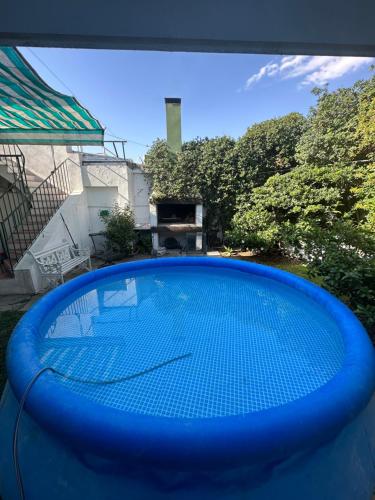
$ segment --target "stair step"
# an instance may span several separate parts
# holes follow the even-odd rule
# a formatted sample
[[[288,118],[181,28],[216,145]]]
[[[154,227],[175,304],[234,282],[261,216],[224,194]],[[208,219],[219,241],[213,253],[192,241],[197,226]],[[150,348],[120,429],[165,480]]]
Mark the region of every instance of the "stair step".
[[[29,180],[31,181],[27,180],[28,186],[31,190],[34,190],[42,183],[38,181]]]
[[[62,194],[57,194],[59,195],[50,196],[38,195],[38,197],[34,197],[32,200],[32,204],[35,205],[44,205],[50,203],[50,204],[55,203],[59,203],[64,200],[67,196],[68,195]]]
[[[32,201],[32,205],[38,205],[57,204],[62,202],[67,196],[62,194],[61,195],[51,196],[41,196],[33,197]]]
[[[13,251],[23,251],[28,247],[29,243],[29,241],[27,244],[23,244],[14,242],[8,242],[8,246],[10,253]]]
[[[30,208],[28,213],[32,213],[39,214],[44,212],[49,213],[56,211],[60,206],[62,204],[58,203],[54,203],[56,204],[49,204],[51,205],[45,204],[41,204],[35,205],[35,204]]]
[[[42,189],[42,193],[43,191],[47,192],[48,190],[52,192],[57,192],[61,193],[65,192],[53,184],[47,183],[45,183],[41,189]],[[29,187],[33,187],[35,188],[40,186],[43,181],[37,180],[31,180],[27,179]]]
[[[38,233],[32,234],[34,233],[28,233],[26,234],[20,235],[21,237],[19,238],[15,236],[13,236],[13,240],[14,244],[24,245],[27,244],[35,238],[38,234]],[[12,242],[11,241],[8,241],[8,246],[10,246]]]
[[[32,213],[39,214],[44,212],[49,213],[56,211],[59,208],[60,204],[58,203],[49,205],[46,204],[34,205],[30,208],[28,213]]]
[[[31,224],[28,226],[25,224],[22,229],[21,229],[20,225],[17,230],[13,231],[12,236],[13,240],[22,240],[29,239],[31,234],[36,233],[37,235],[40,231],[40,229],[39,228],[43,227],[40,222],[37,226],[35,223],[33,227]]]
[[[24,251],[22,254],[18,253],[9,252],[9,257],[13,264],[13,266],[23,257],[23,253],[25,253]]]
[[[50,211],[35,209],[37,210],[30,210],[30,211],[25,218],[23,222],[27,225],[33,224],[33,222],[35,227],[38,224],[40,220],[46,220],[50,219],[55,212],[55,210],[50,210]]]
[[[26,172],[26,178],[29,180],[35,181],[39,181],[39,183],[43,182],[43,179],[39,176],[35,174],[30,172]]]
[[[16,231],[12,234],[21,234],[23,233],[32,234],[38,235],[41,230],[37,230],[37,226],[34,227],[30,224],[29,226],[25,225],[20,226],[18,227],[18,231]],[[44,227],[44,225],[38,224],[38,227]]]
[[[26,225],[21,228],[20,226],[18,229],[18,233],[16,232],[13,233],[13,239],[17,239],[18,240],[23,239],[27,239],[33,236],[35,236],[39,234],[48,222],[48,218],[47,220],[42,222],[42,221],[36,225],[32,226],[31,224],[28,226]],[[22,238],[23,233],[25,236],[25,238]],[[14,238],[19,235],[20,237]]]
[[[68,193],[49,182],[45,182],[42,187],[38,189],[45,180],[41,177],[26,169],[25,172],[27,185],[31,193],[34,193],[30,200],[30,207],[25,199],[25,206],[18,211],[23,217],[22,224],[15,229],[7,242],[10,261],[12,262],[13,266],[23,257],[27,249],[38,236],[45,227],[68,196]],[[8,168],[12,166],[9,162],[3,164]],[[2,166],[2,162],[0,162],[0,167]]]
[[[25,169],[26,177],[34,178],[40,181],[40,183],[43,182],[43,177],[42,177],[37,174],[36,174],[30,170],[28,170],[27,168]]]

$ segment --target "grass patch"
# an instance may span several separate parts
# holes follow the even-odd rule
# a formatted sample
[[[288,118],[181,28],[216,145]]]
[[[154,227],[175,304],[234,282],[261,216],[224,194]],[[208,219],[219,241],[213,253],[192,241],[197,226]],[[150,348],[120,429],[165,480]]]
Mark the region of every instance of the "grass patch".
[[[5,385],[6,380],[5,357],[6,353],[6,349],[8,342],[10,336],[13,330],[17,323],[24,313],[20,311],[5,311],[0,313],[0,394],[1,394]]]
[[[246,252],[236,254],[231,257],[238,259],[270,266],[289,272],[308,280],[313,282],[321,287],[321,281],[317,278],[313,278],[309,276],[307,266],[303,263],[299,261],[289,259],[285,257],[279,256],[253,255],[248,255]]]

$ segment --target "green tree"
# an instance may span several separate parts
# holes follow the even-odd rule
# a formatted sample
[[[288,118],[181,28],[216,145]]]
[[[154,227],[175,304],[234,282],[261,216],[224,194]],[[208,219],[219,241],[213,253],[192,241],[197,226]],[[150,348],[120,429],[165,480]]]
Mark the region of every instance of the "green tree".
[[[353,160],[374,158],[375,146],[375,76],[366,81],[359,80],[351,88],[341,88],[329,93],[327,86],[322,89],[316,88],[312,91],[317,97],[317,104],[311,108],[308,116],[306,129],[297,146],[297,159],[303,165],[325,165],[337,163],[347,163]]]
[[[357,177],[359,182],[357,186],[353,188],[353,192],[356,196],[357,200],[352,210],[353,218],[357,221],[359,226],[363,227],[364,229],[373,233],[375,239],[375,163],[370,164],[366,164],[357,170]]]
[[[237,164],[237,158],[235,150],[235,142],[231,137],[224,136],[208,140],[203,144],[198,170],[198,179],[199,189],[202,195],[204,205],[206,209],[206,228],[211,229],[225,230],[229,225],[235,210],[237,196],[241,185],[241,181],[238,175]]]
[[[239,174],[246,185],[247,192],[253,186],[258,186],[264,183],[266,179],[278,171],[284,172],[294,168],[297,164],[295,157],[295,153],[296,147],[305,128],[305,119],[300,113],[290,113],[290,114],[258,123],[250,127],[244,135],[239,139],[236,147],[236,151],[238,156],[238,168]]]
[[[184,185],[185,192],[190,195],[191,198],[198,198],[202,197],[202,189],[201,166],[204,148],[209,141],[209,138],[200,139],[202,138],[196,138],[187,142],[182,145],[182,151],[178,158],[179,164],[179,174],[185,178]]]
[[[153,144],[145,156],[145,160],[144,165],[145,171],[151,174],[152,182],[152,194],[151,196],[154,201],[164,198],[183,198],[192,197],[198,193],[188,192],[191,187],[191,180],[187,172],[182,169],[180,159],[181,153],[176,153],[169,148],[166,141],[157,139]],[[193,184],[193,191],[195,186]]]
[[[357,142],[355,150],[356,157],[359,159],[375,160],[375,76],[361,84],[361,91],[359,96],[358,113],[357,126],[355,136]]]

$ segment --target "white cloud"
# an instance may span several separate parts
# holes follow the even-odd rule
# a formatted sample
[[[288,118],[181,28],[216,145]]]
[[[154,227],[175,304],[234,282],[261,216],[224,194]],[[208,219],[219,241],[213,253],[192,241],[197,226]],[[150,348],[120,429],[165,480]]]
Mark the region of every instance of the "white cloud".
[[[322,85],[330,81],[338,78],[363,66],[368,65],[374,61],[374,58],[364,57],[345,57],[323,56],[283,56],[278,63],[272,61],[261,67],[259,71],[248,78],[245,85],[245,91],[263,78],[279,76],[282,79],[286,79],[297,78],[301,79],[300,84],[305,85]]]
[[[254,74],[251,77],[250,76],[246,82],[245,88],[247,89],[255,83],[261,79],[266,76],[272,76],[276,74],[278,72],[279,68],[277,64],[272,63],[272,60],[271,62],[261,68],[258,73]]]

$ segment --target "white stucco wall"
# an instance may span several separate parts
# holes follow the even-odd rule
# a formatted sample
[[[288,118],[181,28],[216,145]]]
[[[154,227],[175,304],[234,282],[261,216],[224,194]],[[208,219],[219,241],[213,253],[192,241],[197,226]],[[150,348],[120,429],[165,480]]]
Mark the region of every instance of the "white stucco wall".
[[[149,206],[150,219],[150,223],[151,227],[157,227],[158,223],[157,218],[157,205],[155,204],[150,203]]]
[[[49,175],[51,171],[63,162],[68,157],[75,161],[78,165],[80,162],[80,157],[79,153],[74,153],[65,146],[35,145],[21,145],[20,148],[25,157],[26,163],[26,168],[40,177],[45,178]]]
[[[100,218],[100,212],[103,210],[111,210],[112,208],[118,200],[118,187],[86,187],[85,190],[86,194],[89,219],[89,232],[92,233],[100,232],[105,230],[105,224]]]
[[[201,204],[197,204],[195,210],[195,224],[199,226],[202,226],[203,224],[203,205]]]
[[[132,206],[134,213],[136,226],[140,228],[150,228],[150,207],[149,203],[150,189],[150,181],[148,176],[139,168],[131,168],[129,174],[131,180],[132,202]]]
[[[125,162],[102,162],[98,163],[89,163],[83,164],[81,168],[83,187],[86,193],[89,217],[89,233],[105,230],[105,225],[101,220],[99,215],[102,210],[111,210],[116,203],[122,207],[129,206],[131,202],[131,195],[129,191],[128,166]]]
[[[136,227],[148,229],[150,225],[149,200],[149,192],[150,188],[147,176],[140,168],[134,167],[130,167],[124,162],[102,162],[98,163],[85,163],[82,167],[82,177],[84,189],[87,191],[87,196],[90,218],[90,232],[97,232],[105,228],[99,217],[99,212],[104,209],[110,209],[117,203],[120,207],[130,206],[134,213]]]

